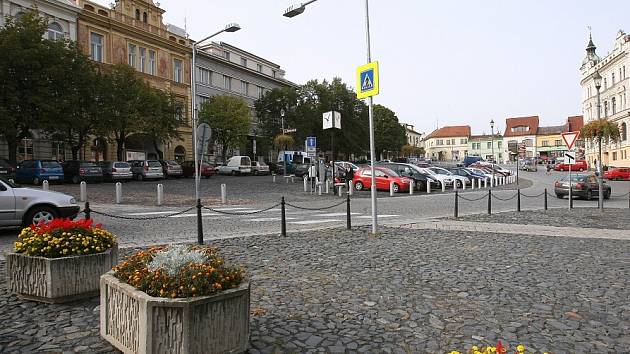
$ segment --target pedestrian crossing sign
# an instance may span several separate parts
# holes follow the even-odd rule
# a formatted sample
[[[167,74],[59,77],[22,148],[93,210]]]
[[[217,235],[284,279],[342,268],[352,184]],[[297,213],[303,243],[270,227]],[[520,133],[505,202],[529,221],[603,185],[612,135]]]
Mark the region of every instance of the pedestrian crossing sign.
[[[378,60],[359,67],[357,70],[357,85],[356,83],[357,91],[357,98],[361,99],[379,94],[379,83]]]

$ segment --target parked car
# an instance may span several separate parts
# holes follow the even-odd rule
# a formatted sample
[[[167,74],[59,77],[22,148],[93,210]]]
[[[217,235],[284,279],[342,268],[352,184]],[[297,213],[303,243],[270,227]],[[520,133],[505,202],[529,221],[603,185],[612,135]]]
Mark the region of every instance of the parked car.
[[[252,165],[252,173],[255,175],[269,175],[270,173],[270,168],[267,164],[263,163],[265,162],[253,161],[251,167]]]
[[[471,182],[472,184],[472,180],[483,180],[487,177],[483,174],[475,172],[473,170],[466,168],[460,167],[456,167],[458,168],[454,168],[450,169],[450,173],[451,172],[455,175],[463,177],[467,177]]]
[[[3,176],[9,178],[15,178],[15,175],[16,167],[10,163],[9,162],[8,160],[4,159],[0,159],[0,176]]]
[[[188,160],[190,161],[185,161],[180,164],[182,168],[184,177],[194,177],[195,173],[195,167],[194,161]],[[207,179],[216,173],[215,168],[206,162],[202,162],[200,169],[200,175]]]
[[[159,161],[162,166],[162,170],[165,178],[169,178],[172,177],[177,178],[181,178],[183,175],[183,171],[182,167],[177,161],[169,160],[159,160]]]
[[[218,167],[218,173],[222,174],[235,175],[243,175],[250,174],[252,171],[251,165],[252,166],[251,158],[247,156],[233,156],[228,160],[227,164]]]
[[[587,200],[596,199],[598,198],[599,188],[596,174],[582,174],[576,173],[571,176],[571,182],[569,182],[569,176],[565,176],[559,180],[556,181],[554,185],[554,189],[556,197],[562,199],[565,195],[569,196],[569,186],[572,186],[572,197],[579,197]],[[611,187],[604,183],[604,199],[609,199],[611,195]]]
[[[31,183],[35,185],[39,185],[45,180],[52,182],[56,182],[63,183],[64,175],[62,166],[59,162],[52,160],[26,160],[18,164],[15,175],[15,181],[18,183]]]
[[[489,170],[479,168],[471,167],[466,168],[477,175],[482,175],[487,179],[491,179],[492,177],[492,172]]]
[[[622,167],[620,168],[612,168],[607,171],[604,172],[604,178],[611,180],[630,180],[630,168],[626,167]]]
[[[427,182],[434,184],[439,184],[438,180],[430,175],[422,172],[411,164],[403,163],[379,163],[378,166],[387,168],[395,172],[400,176],[409,178],[413,180],[415,185],[415,190],[426,190]]]
[[[466,156],[463,161],[464,168],[465,167],[467,167],[474,163],[481,161],[482,161],[482,158],[478,156]]]
[[[456,175],[444,168],[434,166],[429,168],[431,170],[437,174],[447,176],[453,179],[454,183],[457,188],[463,188],[464,183],[465,184],[469,184],[471,183],[469,178],[461,176]]]
[[[74,218],[78,213],[80,209],[75,200],[72,196],[57,192],[45,191],[38,189],[25,188],[11,182],[4,177],[0,177],[0,226],[26,226],[43,222],[48,222],[55,218]]]
[[[300,164],[294,164],[293,167],[293,174],[297,177],[303,177],[304,175],[308,175],[309,165],[310,164],[306,164],[302,163]]]
[[[398,174],[390,169],[383,167],[375,167],[376,190],[381,190],[390,191],[390,182],[394,182],[392,188],[395,193],[409,191],[411,179],[399,176]],[[364,189],[369,189],[371,186],[371,168],[365,168],[358,170],[354,177],[353,182],[355,190],[360,191]]]
[[[584,160],[576,160],[575,164],[571,166],[571,170],[574,171],[584,171],[588,170],[588,165],[586,161]],[[555,170],[558,171],[568,171],[570,165],[566,163],[559,163],[555,165]]]
[[[163,179],[164,177],[162,166],[160,162],[156,160],[133,160],[128,162],[130,162],[133,178],[139,181],[147,179]]]
[[[71,161],[66,161],[62,163],[63,170],[64,174],[64,182],[71,182],[75,184],[82,182],[80,181],[101,183],[103,179],[103,175],[102,170],[95,162],[85,161],[77,161],[73,160]]]
[[[443,184],[445,188],[453,185],[454,181],[454,177],[452,176],[437,173],[434,171],[429,167],[418,167],[419,170],[424,173],[430,175],[436,179],[440,182],[440,188]]]
[[[534,172],[536,172],[538,168],[536,162],[533,160],[528,160],[523,163],[524,164],[519,165],[519,169],[523,171]]]
[[[111,181],[124,181],[133,179],[133,174],[131,170],[131,166],[128,162],[114,161],[102,161],[98,163],[101,168],[103,175],[103,179]]]

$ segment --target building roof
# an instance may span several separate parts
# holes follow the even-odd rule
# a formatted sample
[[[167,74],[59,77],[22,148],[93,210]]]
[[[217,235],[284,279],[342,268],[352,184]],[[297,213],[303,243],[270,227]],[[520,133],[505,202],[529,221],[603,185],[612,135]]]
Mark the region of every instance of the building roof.
[[[558,126],[540,127],[538,128],[537,135],[559,135],[564,132],[565,132],[567,128],[567,124],[562,125]]]
[[[528,117],[522,117],[506,118],[506,128],[504,133],[504,137],[511,137],[531,135],[536,135],[539,125],[539,116],[530,116]],[[528,130],[520,132],[513,132],[512,129],[519,126],[525,126],[529,128]]]
[[[584,125],[584,121],[582,115],[578,116],[571,116],[567,118],[568,122],[568,131],[580,131]]]
[[[469,141],[484,140],[492,139],[492,135],[490,134],[484,134],[480,135],[471,135],[469,139]],[[495,134],[494,137],[495,139],[499,139],[503,136],[499,134]]]
[[[470,126],[466,125],[467,126],[447,126],[437,129],[430,134],[424,139],[439,138],[456,137],[460,137],[464,136],[469,137],[471,134],[471,130]]]

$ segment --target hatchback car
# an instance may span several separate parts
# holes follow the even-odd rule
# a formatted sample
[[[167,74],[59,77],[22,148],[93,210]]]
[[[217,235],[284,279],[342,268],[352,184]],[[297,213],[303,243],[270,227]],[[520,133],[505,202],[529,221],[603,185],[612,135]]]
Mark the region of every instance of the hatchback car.
[[[263,162],[256,161],[252,161],[252,173],[255,175],[269,175],[270,173],[270,167],[266,164]]]
[[[11,182],[4,177],[0,177],[0,226],[4,227],[15,226],[26,226],[43,222],[48,222],[55,218],[74,218],[78,213],[80,209],[75,200],[72,196],[57,192],[45,191],[38,189],[25,188]]]
[[[565,195],[569,196],[569,187],[571,186],[572,191],[571,192],[573,197],[579,197],[588,200],[597,199],[599,188],[597,178],[594,174],[575,174],[571,176],[571,182],[569,182],[569,176],[566,176],[555,182],[554,187],[555,194],[557,198],[562,199]],[[609,199],[611,195],[611,187],[604,183],[604,199]]]
[[[439,184],[438,180],[430,175],[422,172],[411,164],[403,163],[379,163],[378,166],[384,167],[392,170],[402,177],[407,177],[413,180],[415,185],[415,190],[426,190],[427,182],[433,185]]]
[[[170,178],[172,177],[177,178],[181,178],[183,175],[183,171],[182,167],[177,161],[169,160],[159,160],[159,161],[162,166],[162,170],[165,178]]]
[[[4,159],[0,159],[0,176],[3,176],[9,178],[14,178],[16,169],[15,166],[10,163],[6,160]]]
[[[607,171],[604,172],[604,178],[611,180],[630,180],[630,168],[624,167],[620,168],[612,168]]]
[[[184,177],[194,177],[195,173],[195,166],[194,161],[185,161],[180,164],[182,167]],[[201,171],[200,175],[207,179],[216,173],[215,168],[208,163],[204,161],[201,165]]]
[[[100,183],[103,179],[103,175],[102,170],[96,163],[88,161],[66,161],[62,164],[64,175],[64,181],[76,184],[82,181],[89,182],[95,182]]]
[[[390,191],[390,183],[392,183],[392,189],[395,193],[409,191],[411,180],[410,178],[400,176],[395,172],[390,169],[383,167],[375,167],[375,175],[376,189],[379,190]],[[369,189],[371,185],[371,168],[366,168],[364,169],[360,169],[354,176],[353,182],[355,190],[360,191],[364,189]]]
[[[145,179],[160,179],[164,178],[162,166],[159,161],[155,160],[134,160],[130,162],[133,176],[136,180],[141,181]]]
[[[122,181],[131,180],[133,177],[130,164],[128,162],[114,161],[104,161],[98,163],[102,170],[104,179],[110,181]]]
[[[39,185],[45,180],[52,182],[56,182],[63,183],[64,178],[64,174],[62,166],[59,162],[52,160],[26,160],[18,164],[15,175],[15,181],[18,183],[31,183],[35,185]]]
[[[588,165],[586,161],[584,160],[576,160],[574,165],[570,165],[566,163],[559,163],[555,165],[555,170],[558,171],[569,171],[569,166],[572,166],[570,167],[572,171],[584,171],[588,170]]]

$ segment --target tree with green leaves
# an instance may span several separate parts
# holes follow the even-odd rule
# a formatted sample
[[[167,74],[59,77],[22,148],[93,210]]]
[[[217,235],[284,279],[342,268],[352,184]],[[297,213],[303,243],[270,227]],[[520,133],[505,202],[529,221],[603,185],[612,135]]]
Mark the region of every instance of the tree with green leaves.
[[[15,164],[17,157],[17,148],[23,139],[31,137],[31,129],[42,127],[42,123],[54,113],[54,92],[58,83],[50,73],[60,69],[54,55],[53,42],[42,38],[48,26],[48,20],[40,16],[34,11],[28,11],[18,18],[7,17],[5,26],[0,29],[0,93],[0,127],[0,137],[6,140],[9,152],[9,160]]]
[[[212,96],[205,102],[201,104],[198,115],[200,122],[206,123],[210,126],[212,133],[212,138],[221,145],[221,155],[222,161],[226,161],[226,156],[228,148],[237,148],[244,144],[247,136],[250,131],[251,120],[249,107],[243,99],[234,96],[224,95]]]
[[[403,145],[405,145],[407,141],[405,128],[400,123],[395,113],[386,107],[378,104],[373,107],[374,128],[375,136],[375,145],[377,154],[387,151],[400,151]]]
[[[618,142],[620,138],[620,132],[619,127],[617,124],[610,121],[607,119],[603,118],[601,119],[594,120],[583,126],[581,130],[581,135],[583,138],[592,142],[596,142],[598,146],[598,157],[597,162],[598,164],[597,169],[599,173],[598,178],[599,202],[599,209],[603,209],[603,180],[602,157],[602,141],[613,142]]]
[[[164,155],[160,147],[164,145],[167,141],[174,139],[180,139],[181,135],[178,129],[184,122],[182,122],[183,103],[176,98],[172,93],[149,87],[145,87],[147,88],[141,93],[143,97],[141,110],[143,114],[141,118],[139,130],[151,141],[155,150],[158,154],[159,159],[163,159]]]

